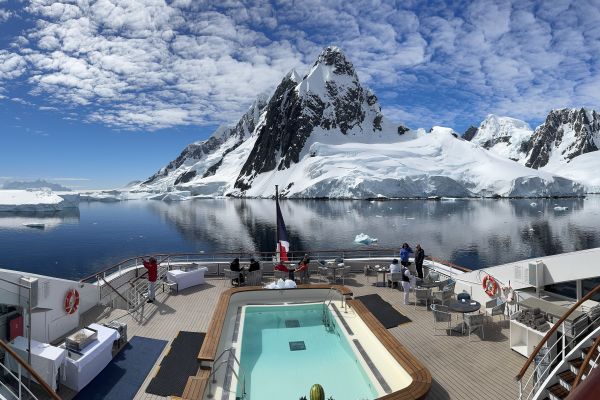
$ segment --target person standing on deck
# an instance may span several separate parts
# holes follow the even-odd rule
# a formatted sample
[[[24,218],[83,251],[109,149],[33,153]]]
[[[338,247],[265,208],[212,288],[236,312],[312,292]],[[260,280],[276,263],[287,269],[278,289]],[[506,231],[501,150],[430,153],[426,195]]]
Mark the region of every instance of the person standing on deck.
[[[157,261],[154,257],[150,257],[148,261],[142,258],[143,266],[147,269],[149,286],[149,291],[147,303],[152,303],[155,299],[155,286],[157,278],[158,272],[158,268]]]
[[[418,243],[416,247],[415,258],[415,262],[417,274],[420,279],[423,279],[424,276],[423,271],[423,264],[425,256],[424,251]]]
[[[402,285],[404,293],[404,305],[408,305],[409,303],[409,296],[411,285],[411,280],[412,276],[408,267],[403,265],[401,269],[402,277]]]
[[[239,258],[236,257],[230,264],[230,270],[232,271],[239,272],[238,278],[236,279],[232,279],[231,282],[232,286],[235,286],[236,284],[241,286],[244,282],[244,276],[241,270],[239,259]]]
[[[409,243],[404,243],[401,248],[400,251],[400,262],[402,266],[407,267],[410,265],[409,258],[410,253],[414,253],[413,251],[408,244]]]

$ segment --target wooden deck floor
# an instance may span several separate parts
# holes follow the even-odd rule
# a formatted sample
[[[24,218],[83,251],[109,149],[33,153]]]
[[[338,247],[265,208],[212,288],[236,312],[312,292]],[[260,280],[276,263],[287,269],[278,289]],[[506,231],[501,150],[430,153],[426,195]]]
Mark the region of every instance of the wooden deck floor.
[[[488,397],[491,393],[496,400],[517,398],[517,388],[514,378],[526,359],[509,349],[508,322],[495,321],[485,327],[485,339],[473,334],[469,343],[467,336],[447,336],[440,330],[434,337],[432,313],[423,306],[403,305],[403,293],[395,289],[373,287],[374,277],[370,277],[370,283],[363,275],[357,275],[345,282],[354,291],[354,297],[376,293],[413,321],[389,330],[393,335],[427,366],[433,376],[433,385],[428,398],[437,400],[446,399],[479,399]],[[189,331],[206,331],[214,308],[221,292],[230,287],[228,280],[213,278],[201,287],[187,289],[175,295],[157,291],[157,302],[145,305],[140,315],[134,317],[121,310],[113,310],[108,314],[98,312],[87,315],[88,322],[105,322],[117,319],[127,323],[129,339],[135,335],[172,341],[180,330]],[[153,400],[166,398],[145,393],[146,387],[157,369],[163,353],[134,399]],[[166,345],[165,354],[170,347]]]

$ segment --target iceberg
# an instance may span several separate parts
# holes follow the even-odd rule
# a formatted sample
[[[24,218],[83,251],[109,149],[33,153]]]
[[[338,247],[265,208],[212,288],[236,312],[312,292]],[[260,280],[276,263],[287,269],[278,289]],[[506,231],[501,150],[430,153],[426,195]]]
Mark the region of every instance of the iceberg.
[[[367,245],[378,242],[378,238],[373,238],[366,234],[362,233],[359,234],[355,236],[354,242],[359,244],[363,244]]]
[[[61,211],[67,209],[78,208],[79,200],[79,195],[71,192],[59,193],[53,192],[47,188],[42,190],[0,190],[0,212],[48,212]]]

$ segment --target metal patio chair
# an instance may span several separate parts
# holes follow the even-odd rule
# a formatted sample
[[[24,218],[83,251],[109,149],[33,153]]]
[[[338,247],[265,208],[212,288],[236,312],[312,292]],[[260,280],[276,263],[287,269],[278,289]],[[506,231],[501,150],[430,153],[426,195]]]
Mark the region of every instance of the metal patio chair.
[[[434,323],[433,324],[434,336],[439,329],[437,326],[438,323],[442,323],[447,324],[447,328],[444,329],[452,335],[452,315],[449,311],[448,307],[440,305],[433,304],[430,306],[433,313],[433,319]]]
[[[484,340],[484,320],[485,314],[466,314],[464,321],[466,330],[467,329],[469,336],[469,342],[470,340],[471,333],[479,329],[481,330],[482,338]]]

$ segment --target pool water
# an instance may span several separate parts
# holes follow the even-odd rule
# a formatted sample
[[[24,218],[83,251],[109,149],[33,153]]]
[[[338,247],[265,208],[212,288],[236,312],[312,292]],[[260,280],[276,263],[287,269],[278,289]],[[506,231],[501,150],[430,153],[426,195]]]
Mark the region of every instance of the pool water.
[[[336,400],[353,400],[374,399],[379,396],[353,352],[347,339],[327,309],[329,319],[332,323],[328,329],[323,322],[323,303],[313,304],[281,306],[246,306],[244,318],[240,362],[246,377],[246,398],[250,400],[280,399],[285,400],[297,400],[304,396],[308,398],[311,386],[316,383],[323,385],[326,400],[331,396]],[[237,391],[237,396],[242,397],[241,383]]]

